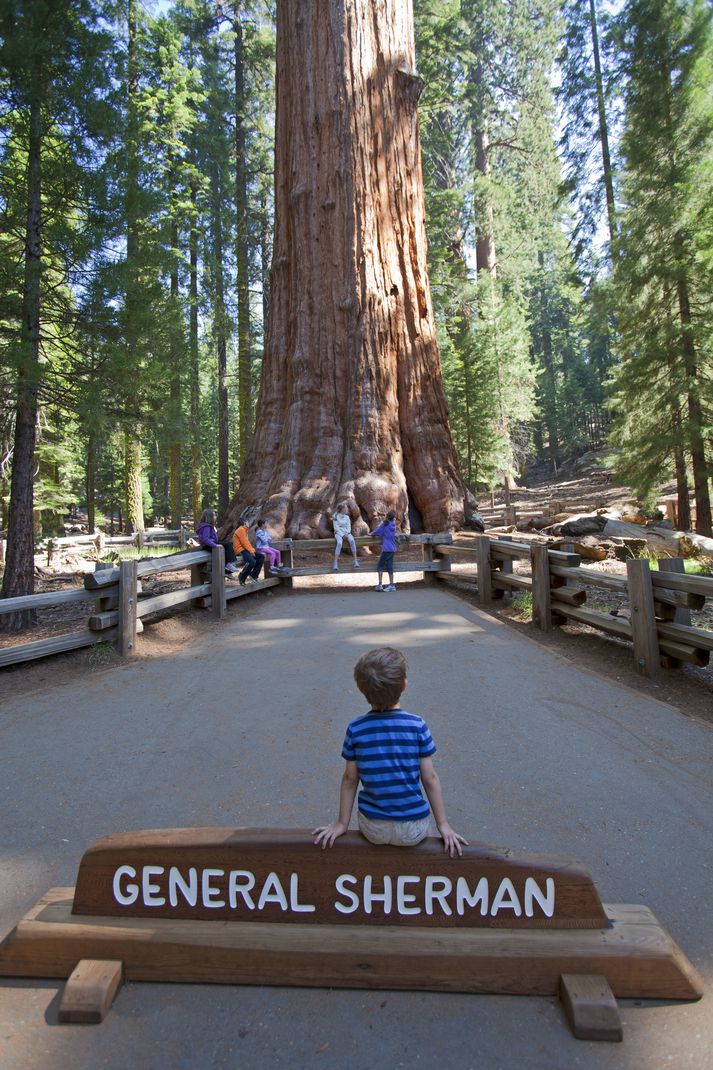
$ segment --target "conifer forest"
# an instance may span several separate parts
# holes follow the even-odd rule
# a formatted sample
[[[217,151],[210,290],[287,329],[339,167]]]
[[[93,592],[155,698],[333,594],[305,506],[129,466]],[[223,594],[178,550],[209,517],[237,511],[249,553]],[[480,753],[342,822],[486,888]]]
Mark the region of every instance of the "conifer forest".
[[[312,537],[332,532],[325,518],[346,499],[358,534],[389,508],[430,530],[465,526],[483,496],[536,461],[557,467],[589,449],[601,449],[644,507],[675,480],[679,526],[712,536],[710,492],[713,457],[713,5],[707,0],[0,0],[0,526],[8,543],[2,595],[31,592],[35,542],[58,532],[71,508],[85,513],[87,529],[139,531],[151,523],[194,523],[208,506],[227,524],[259,508],[279,536]]]

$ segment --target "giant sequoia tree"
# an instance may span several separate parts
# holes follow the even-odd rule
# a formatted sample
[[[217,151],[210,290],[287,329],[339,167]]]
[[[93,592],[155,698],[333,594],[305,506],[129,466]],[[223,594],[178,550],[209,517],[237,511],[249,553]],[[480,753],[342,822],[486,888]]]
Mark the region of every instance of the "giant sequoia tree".
[[[241,513],[258,506],[276,531],[300,538],[331,533],[327,515],[337,502],[346,500],[357,533],[392,508],[404,524],[415,519],[430,531],[463,524],[466,496],[450,434],[428,281],[417,105],[421,82],[415,70],[411,0],[316,0],[308,5],[279,0],[277,39],[276,206],[269,323],[253,444],[243,469],[239,492],[227,513],[226,527]]]

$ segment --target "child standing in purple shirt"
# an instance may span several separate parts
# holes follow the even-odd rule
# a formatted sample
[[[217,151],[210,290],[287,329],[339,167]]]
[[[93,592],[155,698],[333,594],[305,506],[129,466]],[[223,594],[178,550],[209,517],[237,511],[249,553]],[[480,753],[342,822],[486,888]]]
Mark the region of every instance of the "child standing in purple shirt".
[[[377,591],[392,592],[396,590],[393,580],[393,568],[394,556],[397,549],[395,515],[394,511],[390,511],[386,514],[386,518],[370,535],[381,539],[381,554],[377,565],[378,577]],[[383,571],[388,571],[389,579],[388,585],[382,585]]]

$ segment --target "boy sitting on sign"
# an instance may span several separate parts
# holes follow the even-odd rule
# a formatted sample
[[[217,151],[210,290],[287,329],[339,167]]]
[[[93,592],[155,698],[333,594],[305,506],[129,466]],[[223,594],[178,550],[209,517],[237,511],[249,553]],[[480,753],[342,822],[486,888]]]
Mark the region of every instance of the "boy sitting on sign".
[[[468,842],[453,830],[447,820],[440,782],[431,760],[436,748],[427,725],[421,718],[401,708],[400,699],[406,687],[407,664],[403,654],[391,646],[371,650],[360,658],[353,671],[356,684],[372,706],[372,710],[348,724],[342,752],[346,765],[341,784],[338,820],[314,830],[315,844],[323,848],[332,846],[337,838],[347,831],[359,782],[363,785],[358,800],[358,822],[361,833],[372,843],[414,847],[430,832],[429,802],[446,851],[452,857],[462,854],[461,844]],[[422,796],[419,780],[426,792],[428,803]]]

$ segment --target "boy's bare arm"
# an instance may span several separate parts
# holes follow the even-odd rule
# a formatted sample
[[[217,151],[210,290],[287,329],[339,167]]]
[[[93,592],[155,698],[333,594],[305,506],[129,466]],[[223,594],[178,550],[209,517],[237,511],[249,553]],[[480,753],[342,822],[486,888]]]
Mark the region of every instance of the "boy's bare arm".
[[[314,840],[315,845],[319,845],[323,848],[331,847],[337,838],[345,833],[348,828],[359,781],[356,762],[352,761],[346,761],[340,789],[340,802],[338,819],[326,826],[319,827],[313,830]]]
[[[460,835],[454,832],[447,819],[440,780],[430,757],[420,759],[420,776],[425,791],[438,829],[444,841],[444,849],[453,858],[455,854],[462,855],[462,844],[467,845],[467,841]]]

